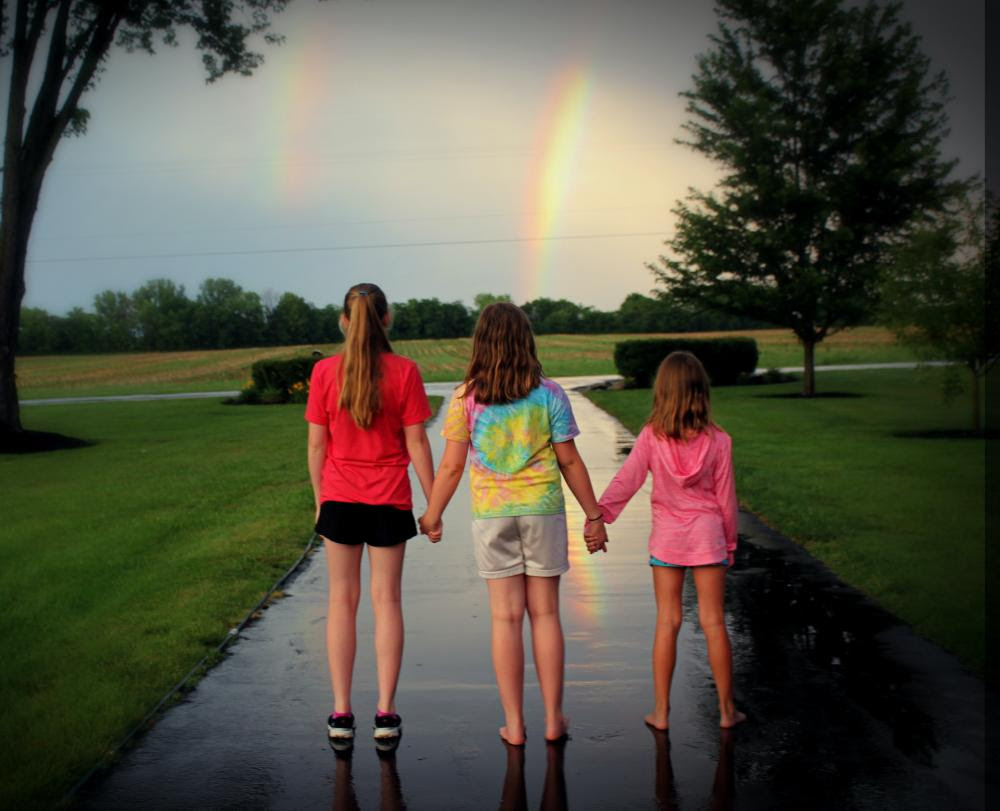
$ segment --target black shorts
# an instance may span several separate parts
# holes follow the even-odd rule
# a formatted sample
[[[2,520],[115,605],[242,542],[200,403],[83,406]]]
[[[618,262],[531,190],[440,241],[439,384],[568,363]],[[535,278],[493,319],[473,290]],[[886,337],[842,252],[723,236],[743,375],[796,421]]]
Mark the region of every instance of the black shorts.
[[[321,505],[319,518],[315,526],[316,533],[333,542],[346,545],[356,545],[367,543],[372,546],[385,547],[397,545],[417,535],[417,528],[412,512],[387,505],[325,501]]]

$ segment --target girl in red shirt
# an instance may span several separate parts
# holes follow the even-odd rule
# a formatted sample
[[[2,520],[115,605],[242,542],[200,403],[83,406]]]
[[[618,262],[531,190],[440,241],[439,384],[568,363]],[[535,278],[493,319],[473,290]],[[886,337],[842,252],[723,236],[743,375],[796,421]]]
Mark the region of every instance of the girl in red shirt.
[[[430,494],[434,464],[424,425],[431,412],[416,363],[393,353],[387,334],[390,318],[386,296],[377,285],[365,283],[353,286],[346,294],[340,324],[345,336],[344,352],[319,361],[313,369],[305,417],[309,423],[308,464],[316,506],[316,533],[323,537],[329,578],[327,641],[334,709],[328,720],[328,734],[333,745],[350,746],[356,726],[351,706],[351,690],[356,644],[356,616],[360,592],[360,567],[364,546],[368,546],[375,627],[378,697],[374,728],[375,740],[391,747],[401,735],[401,719],[396,711],[395,695],[401,663],[404,633],[401,605],[401,577],[406,541],[417,534],[407,467],[411,462],[426,498]]]

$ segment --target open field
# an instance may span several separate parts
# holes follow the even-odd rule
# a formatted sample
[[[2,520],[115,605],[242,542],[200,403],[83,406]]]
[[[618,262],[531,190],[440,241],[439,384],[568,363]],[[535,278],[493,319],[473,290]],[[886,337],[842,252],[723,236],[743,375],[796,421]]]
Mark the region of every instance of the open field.
[[[949,405],[942,404],[937,370],[825,373],[822,389],[856,396],[807,400],[780,398],[771,395],[798,390],[797,384],[719,388],[713,391],[713,416],[733,437],[738,493],[742,504],[806,547],[846,581],[857,586],[927,636],[957,654],[971,668],[981,673],[985,665],[984,615],[985,515],[985,440],[899,437],[897,433],[962,430],[968,427],[968,405],[962,398]],[[637,433],[652,406],[649,389],[589,393],[589,397]]]
[[[251,364],[258,359],[309,354],[315,347],[326,353],[337,351],[337,345],[150,353],[22,357],[18,359],[18,381],[22,398],[229,390],[240,389],[247,380]],[[663,336],[641,335],[547,335],[537,337],[539,352],[546,374],[555,376],[615,373],[612,357],[615,343],[626,339]],[[914,360],[911,350],[899,345],[885,329],[866,326],[834,335],[816,349],[817,364],[863,363]],[[471,338],[439,340],[399,341],[394,344],[396,351],[417,361],[427,382],[461,379],[471,349]],[[759,369],[802,365],[802,353],[793,334],[784,330],[761,330],[744,332],[687,334],[672,337],[712,337],[744,335],[756,338],[760,351]]]
[[[4,501],[0,543],[0,592],[6,596],[0,631],[3,659],[0,665],[0,737],[4,742],[4,779],[0,783],[0,808],[50,807],[204,655],[212,650],[298,556],[312,533],[312,497],[306,469],[303,405],[234,407],[203,400],[25,408],[26,428],[71,434],[96,443],[89,448],[0,458],[0,487]]]

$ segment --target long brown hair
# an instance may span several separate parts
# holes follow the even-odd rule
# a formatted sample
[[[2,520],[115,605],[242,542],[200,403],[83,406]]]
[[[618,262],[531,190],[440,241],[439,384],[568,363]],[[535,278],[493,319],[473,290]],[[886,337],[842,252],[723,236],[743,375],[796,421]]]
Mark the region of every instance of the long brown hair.
[[[704,367],[694,354],[684,351],[674,351],[660,363],[654,384],[654,399],[652,411],[647,422],[657,436],[685,440],[693,432],[700,433],[712,425],[710,405],[710,382]]]
[[[344,297],[343,317],[347,322],[347,328],[341,368],[339,407],[349,410],[357,426],[361,428],[369,428],[380,407],[379,386],[379,354],[393,351],[386,331],[385,320],[388,313],[388,304],[384,293],[376,284],[362,283],[352,286]]]
[[[464,379],[464,390],[475,394],[476,401],[486,404],[508,403],[522,398],[541,384],[542,367],[537,357],[534,338],[529,319],[520,308],[509,302],[495,302],[484,308],[478,319],[473,336],[472,355]]]

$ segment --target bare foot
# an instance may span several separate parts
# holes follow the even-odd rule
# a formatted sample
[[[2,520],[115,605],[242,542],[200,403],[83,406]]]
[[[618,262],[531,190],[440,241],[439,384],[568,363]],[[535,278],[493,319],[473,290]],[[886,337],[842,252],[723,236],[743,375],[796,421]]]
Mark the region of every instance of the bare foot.
[[[654,712],[647,715],[644,718],[645,723],[655,729],[663,731],[669,729],[668,715],[667,711],[661,714]]]
[[[736,726],[746,720],[746,714],[734,709],[731,714],[722,716],[720,722],[720,726],[725,729],[728,729]]]
[[[546,723],[545,740],[548,742],[557,742],[568,738],[569,723],[569,719],[564,716],[560,716],[556,721]]]
[[[502,740],[509,744],[516,746],[524,745],[526,738],[524,727],[522,727],[519,734],[515,734],[508,725],[499,729],[499,734]]]

